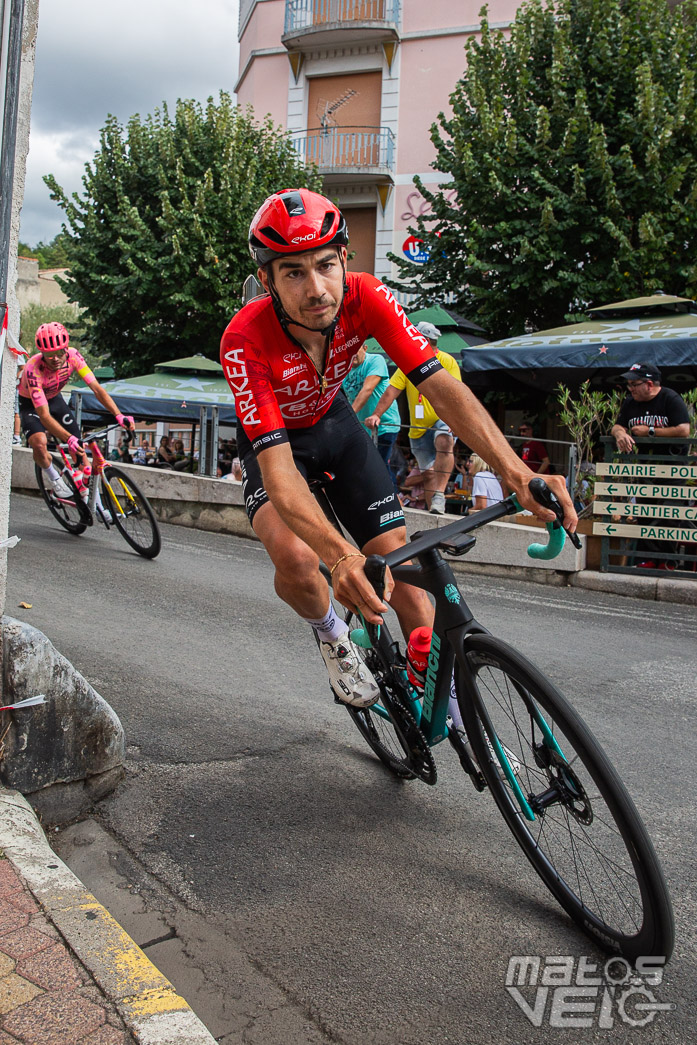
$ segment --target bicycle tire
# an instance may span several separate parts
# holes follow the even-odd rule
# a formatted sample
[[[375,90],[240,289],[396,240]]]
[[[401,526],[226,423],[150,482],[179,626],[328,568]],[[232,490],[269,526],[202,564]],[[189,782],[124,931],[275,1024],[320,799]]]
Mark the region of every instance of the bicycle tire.
[[[504,819],[534,869],[573,921],[604,950],[620,954],[632,962],[641,956],[671,957],[674,941],[674,924],[670,897],[655,850],[633,802],[615,770],[586,724],[551,682],[521,654],[491,635],[472,635],[466,639],[463,652],[467,670],[457,661],[456,688],[465,726],[484,777]],[[499,761],[487,741],[495,735],[521,764],[514,777],[536,817],[526,820],[512,780],[501,777]],[[554,737],[544,736],[540,723],[545,720]]]
[[[161,549],[161,536],[157,522],[149,502],[132,478],[120,469],[112,466],[105,466],[102,478],[102,502],[105,508],[110,508],[115,525],[128,544],[143,557],[152,559],[158,555]],[[121,513],[114,510],[113,496],[117,499]]]
[[[90,523],[90,515],[89,510],[85,505],[73,479],[61,457],[52,456],[52,463],[59,470],[61,477],[69,487],[74,498],[74,504],[58,500],[51,488],[45,485],[45,478],[43,470],[35,463],[35,473],[38,485],[44,500],[52,514],[60,524],[64,528],[71,534],[78,536],[86,530]]]

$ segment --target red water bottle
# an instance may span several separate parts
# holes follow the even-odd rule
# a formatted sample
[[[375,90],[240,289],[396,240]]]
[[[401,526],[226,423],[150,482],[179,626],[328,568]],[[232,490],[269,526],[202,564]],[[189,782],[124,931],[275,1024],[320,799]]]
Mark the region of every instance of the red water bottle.
[[[413,630],[409,638],[407,649],[407,676],[411,684],[420,695],[424,690],[427,666],[432,639],[432,629],[427,627],[418,627]]]

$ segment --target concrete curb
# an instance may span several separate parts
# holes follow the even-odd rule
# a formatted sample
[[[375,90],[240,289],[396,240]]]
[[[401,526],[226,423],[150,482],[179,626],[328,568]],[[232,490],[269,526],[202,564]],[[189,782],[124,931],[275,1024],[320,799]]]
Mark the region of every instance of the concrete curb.
[[[30,805],[19,792],[0,788],[0,847],[25,880],[35,898],[83,965],[115,1006],[126,1025],[141,1045],[214,1045],[215,1040],[185,1001],[107,911],[53,852]]]

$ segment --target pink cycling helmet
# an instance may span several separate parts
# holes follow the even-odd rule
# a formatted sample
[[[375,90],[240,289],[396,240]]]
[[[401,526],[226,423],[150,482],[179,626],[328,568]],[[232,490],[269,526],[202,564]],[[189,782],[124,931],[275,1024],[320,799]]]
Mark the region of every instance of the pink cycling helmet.
[[[268,197],[261,206],[252,220],[249,231],[249,251],[254,260],[261,268],[277,258],[316,250],[329,245],[344,246],[348,243],[348,233],[345,220],[338,208],[327,198],[313,191],[302,189],[285,189]]]
[[[38,327],[35,337],[36,348],[43,353],[59,352],[67,349],[69,342],[69,336],[65,327],[61,324],[57,322],[43,323]]]

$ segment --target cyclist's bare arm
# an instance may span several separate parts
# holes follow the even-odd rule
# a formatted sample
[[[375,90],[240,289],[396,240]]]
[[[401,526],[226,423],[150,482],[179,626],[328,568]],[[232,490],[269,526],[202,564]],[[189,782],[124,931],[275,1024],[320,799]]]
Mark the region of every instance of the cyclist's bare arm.
[[[314,551],[330,568],[344,556],[348,556],[335,568],[332,579],[334,592],[339,600],[350,609],[360,610],[371,623],[381,623],[381,615],[388,608],[378,597],[363,571],[364,558],[355,555],[357,549],[344,538],[328,521],[294,462],[290,445],[286,444],[265,449],[259,453],[258,460],[266,491],[272,504],[286,525]],[[389,578],[386,588],[386,598],[390,595],[394,582]]]
[[[90,390],[96,397],[100,403],[116,417],[121,413],[117,405],[107,391],[95,380],[89,386]]]
[[[545,521],[554,521],[554,512],[544,508],[534,500],[528,489],[528,484],[536,475],[516,455],[488,412],[465,384],[455,380],[444,370],[440,370],[421,382],[419,388],[432,404],[437,413],[452,429],[455,433],[499,474],[507,487],[515,493],[522,507],[531,511]],[[577,516],[567,490],[564,478],[560,476],[545,476],[546,481],[564,508],[564,526],[572,532],[576,530]]]

